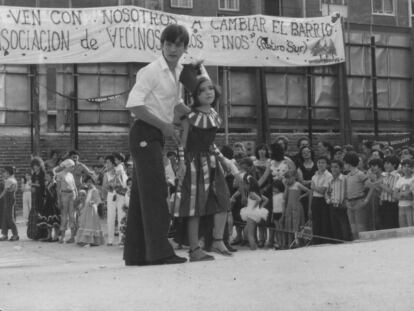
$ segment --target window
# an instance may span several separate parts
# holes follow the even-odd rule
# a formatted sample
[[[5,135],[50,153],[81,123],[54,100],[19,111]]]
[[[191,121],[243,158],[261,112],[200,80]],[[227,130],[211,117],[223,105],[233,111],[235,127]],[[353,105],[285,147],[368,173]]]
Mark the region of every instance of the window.
[[[239,0],[219,0],[219,9],[221,10],[238,11],[239,11]]]
[[[346,5],[348,4],[348,0],[322,0],[322,4],[327,4],[342,5]]]
[[[394,15],[394,0],[372,0],[372,10],[373,14],[393,15]]]
[[[171,0],[171,7],[180,8],[193,8],[193,1],[191,0]]]

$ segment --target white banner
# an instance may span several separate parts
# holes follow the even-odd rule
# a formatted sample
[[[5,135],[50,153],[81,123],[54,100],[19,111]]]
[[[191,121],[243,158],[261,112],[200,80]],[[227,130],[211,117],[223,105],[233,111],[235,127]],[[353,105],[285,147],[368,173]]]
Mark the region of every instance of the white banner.
[[[172,23],[178,23],[186,26],[190,34],[190,42],[187,56],[191,58],[204,59],[205,65],[232,66],[305,66],[328,65],[345,61],[345,56],[341,23],[339,16],[299,19],[277,17],[261,15],[217,17],[199,17],[173,14],[132,6],[104,7],[71,9],[39,8],[0,6],[0,63],[7,64],[83,63],[114,62],[150,62],[160,54],[160,35],[165,26]]]

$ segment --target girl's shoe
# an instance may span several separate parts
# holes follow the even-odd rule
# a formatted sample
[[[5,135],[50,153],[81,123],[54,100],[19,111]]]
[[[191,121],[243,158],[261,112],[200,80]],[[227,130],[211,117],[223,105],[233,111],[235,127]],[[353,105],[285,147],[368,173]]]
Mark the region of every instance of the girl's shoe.
[[[259,241],[257,245],[259,248],[263,248],[265,245],[265,241]]]
[[[0,239],[0,241],[7,241],[8,239],[8,237],[6,236],[1,236]]]
[[[15,235],[16,236],[12,236],[9,240],[10,241],[18,241],[19,240],[19,236]]]
[[[203,252],[199,246],[194,249],[189,251],[189,260],[190,262],[203,261],[210,261],[215,259],[213,256],[206,254],[204,251]]]
[[[213,239],[213,243],[211,247],[211,251],[226,256],[233,256],[233,255],[225,246],[223,242],[223,239]]]

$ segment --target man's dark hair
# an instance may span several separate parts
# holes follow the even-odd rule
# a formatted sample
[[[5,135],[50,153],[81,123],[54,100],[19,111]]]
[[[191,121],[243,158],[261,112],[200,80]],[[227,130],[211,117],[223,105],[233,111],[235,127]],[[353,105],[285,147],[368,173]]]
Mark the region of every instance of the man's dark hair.
[[[115,161],[115,157],[113,155],[109,155],[105,157],[105,161],[108,160],[114,165],[116,165]]]
[[[337,164],[342,171],[343,167],[343,162],[339,160],[332,160],[331,163],[331,168],[333,164]]]
[[[122,162],[124,162],[125,158],[125,157],[122,153],[118,152],[113,152],[112,154],[114,158]]]
[[[162,45],[166,41],[173,43],[179,42],[183,43],[185,47],[187,47],[189,43],[189,36],[188,32],[184,26],[176,24],[171,24],[166,27],[163,31],[160,40]]]
[[[80,156],[80,153],[79,152],[75,150],[71,150],[68,154],[69,157],[72,157],[74,155]]]
[[[354,167],[357,167],[359,163],[359,158],[357,154],[358,153],[353,152],[350,152],[346,153],[343,159],[343,162],[348,164]]]
[[[370,160],[369,159],[368,165],[369,167],[373,166],[377,166],[383,170],[383,161],[380,159],[375,158]]]
[[[388,156],[384,158],[383,162],[385,163],[389,163],[393,165],[394,169],[397,169],[400,163],[400,159],[396,156],[394,155],[392,156]]]

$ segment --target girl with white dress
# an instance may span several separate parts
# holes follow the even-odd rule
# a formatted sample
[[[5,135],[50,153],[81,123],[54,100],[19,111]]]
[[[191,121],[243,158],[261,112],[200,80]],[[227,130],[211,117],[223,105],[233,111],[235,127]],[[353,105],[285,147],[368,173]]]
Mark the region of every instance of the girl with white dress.
[[[268,202],[267,198],[261,194],[259,185],[256,179],[251,176],[246,174],[243,178],[244,182],[247,186],[248,192],[247,206],[242,208],[240,211],[240,215],[242,220],[246,221],[245,233],[248,239],[249,245],[251,250],[257,249],[256,234],[257,224],[261,222],[266,220],[268,216],[268,211],[265,207]]]

